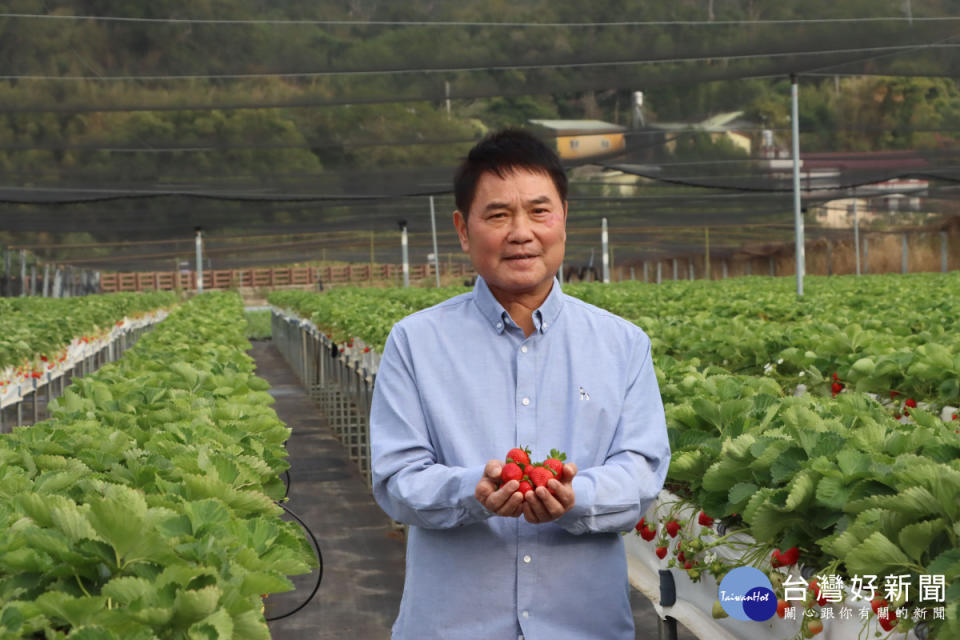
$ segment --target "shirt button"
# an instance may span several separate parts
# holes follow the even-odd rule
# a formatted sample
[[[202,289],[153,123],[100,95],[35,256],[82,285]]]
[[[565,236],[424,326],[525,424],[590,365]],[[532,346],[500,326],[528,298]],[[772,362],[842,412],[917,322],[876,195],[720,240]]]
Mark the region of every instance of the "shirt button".
[[[524,618],[528,618],[529,617],[529,613],[528,611],[524,611],[523,610],[522,615]]]
[[[528,406],[530,403],[530,399],[525,397],[526,398],[523,398],[521,402],[524,406]]]
[[[548,322],[543,322],[541,326],[545,328],[548,327]]]
[[[530,563],[532,560],[531,556],[527,555],[526,554],[523,558],[523,561],[526,563]]]
[[[496,325],[496,328],[499,329],[503,327],[503,324],[500,322],[499,321]]]
[[[521,350],[522,353],[526,353],[528,350],[527,346],[523,345],[525,346],[522,346],[520,350]]]

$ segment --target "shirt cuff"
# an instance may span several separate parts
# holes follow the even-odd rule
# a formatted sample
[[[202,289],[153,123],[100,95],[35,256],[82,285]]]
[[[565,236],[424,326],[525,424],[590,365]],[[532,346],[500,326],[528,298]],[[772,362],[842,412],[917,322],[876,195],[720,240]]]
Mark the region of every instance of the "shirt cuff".
[[[485,507],[475,496],[477,484],[483,476],[486,464],[461,469],[460,486],[460,503],[465,513],[466,517],[463,524],[469,524],[481,521],[496,515]]]
[[[575,499],[574,506],[566,513],[554,522],[569,533],[577,535],[587,532],[589,528],[584,520],[591,512],[595,498],[593,494],[594,485],[586,477],[575,476],[572,481]]]

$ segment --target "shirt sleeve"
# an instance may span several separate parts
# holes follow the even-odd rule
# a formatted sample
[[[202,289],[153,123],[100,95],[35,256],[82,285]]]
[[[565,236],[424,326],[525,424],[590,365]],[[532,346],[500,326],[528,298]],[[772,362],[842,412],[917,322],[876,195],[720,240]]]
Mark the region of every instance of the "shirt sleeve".
[[[472,468],[449,466],[440,463],[429,432],[421,401],[406,335],[398,324],[389,335],[378,370],[373,396],[370,419],[371,459],[374,499],[391,518],[401,523],[435,529],[449,528],[479,522],[493,516],[475,497],[475,488],[482,476],[485,464]]]
[[[652,360],[649,338],[643,333],[631,356],[631,375],[620,416],[604,462],[600,466],[579,470],[572,482],[576,502],[572,509],[556,521],[557,525],[574,534],[629,531],[634,527],[663,487],[671,456],[662,401]]]

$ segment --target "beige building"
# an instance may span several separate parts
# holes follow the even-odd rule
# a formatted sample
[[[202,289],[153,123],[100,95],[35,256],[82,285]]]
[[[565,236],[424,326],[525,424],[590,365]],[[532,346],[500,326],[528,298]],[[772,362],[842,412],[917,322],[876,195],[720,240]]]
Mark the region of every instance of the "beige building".
[[[555,138],[555,149],[562,160],[579,159],[607,155],[623,152],[626,148],[625,135],[626,128],[618,125],[596,120],[555,120],[533,119],[528,122]]]

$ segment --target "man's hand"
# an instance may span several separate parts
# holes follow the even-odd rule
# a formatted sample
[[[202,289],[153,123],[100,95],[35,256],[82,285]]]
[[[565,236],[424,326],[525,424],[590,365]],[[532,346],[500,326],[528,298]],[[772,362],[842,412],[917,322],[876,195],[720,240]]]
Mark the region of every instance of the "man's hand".
[[[495,459],[488,461],[485,467],[483,476],[476,486],[475,497],[486,509],[498,515],[508,517],[519,517],[524,510],[524,496],[518,491],[519,483],[515,480],[511,480],[498,489],[497,484],[500,479],[501,472],[504,462]]]
[[[557,519],[569,511],[575,505],[575,498],[572,483],[573,478],[577,472],[577,466],[573,463],[563,464],[563,474],[558,478],[551,478],[546,485],[554,490],[555,495],[551,494],[546,487],[538,487],[534,490],[525,494],[522,506],[523,515],[528,522],[538,524],[549,522]]]

